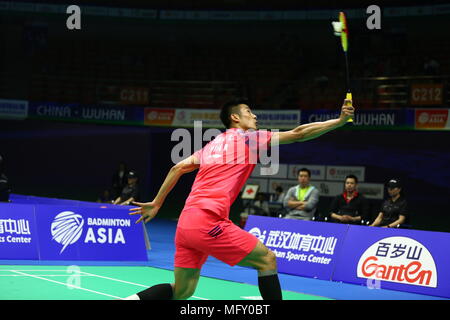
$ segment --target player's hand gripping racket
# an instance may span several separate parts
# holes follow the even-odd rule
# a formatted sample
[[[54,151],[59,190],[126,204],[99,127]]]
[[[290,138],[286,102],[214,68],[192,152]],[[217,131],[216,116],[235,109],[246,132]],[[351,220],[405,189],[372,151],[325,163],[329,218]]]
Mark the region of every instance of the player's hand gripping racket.
[[[346,100],[352,100],[352,95],[350,87],[349,66],[347,53],[348,49],[348,30],[346,18],[344,12],[339,12],[339,22],[332,22],[333,27],[334,29],[334,33],[336,36],[340,36],[342,48],[344,52],[346,69],[346,85],[347,87]],[[347,122],[353,122],[353,118],[349,118]]]

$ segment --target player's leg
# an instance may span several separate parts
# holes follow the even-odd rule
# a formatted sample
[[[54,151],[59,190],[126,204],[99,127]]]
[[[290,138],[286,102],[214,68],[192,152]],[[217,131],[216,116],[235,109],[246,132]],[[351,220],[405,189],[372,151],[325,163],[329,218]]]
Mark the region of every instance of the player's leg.
[[[239,266],[243,266],[255,268],[259,271],[264,271],[277,270],[276,257],[274,253],[258,240],[254,249],[244,258],[238,263]]]
[[[175,239],[175,246],[176,248],[174,261],[175,263],[174,273],[175,277],[175,283],[165,283],[156,285],[149,288],[127,298],[127,300],[161,300],[182,299],[186,299],[193,295],[199,279],[201,267],[207,259],[208,255],[202,252],[187,246],[187,239],[194,239],[198,233],[191,230],[185,230],[181,228],[177,228]]]
[[[224,221],[213,229],[205,232],[203,242],[206,246],[203,251],[232,266],[236,265],[252,267],[258,271],[258,281],[260,292],[263,298],[267,300],[278,300],[282,299],[282,295],[277,271],[276,256],[253,235],[238,227],[230,221]]]
[[[196,289],[200,274],[200,269],[184,268],[175,267],[174,271],[175,275],[175,283],[170,284],[168,283],[158,284],[126,298],[125,300],[166,300],[179,299],[177,300],[187,299],[192,296]]]
[[[200,271],[208,256],[207,254],[201,251],[197,250],[196,245],[198,241],[198,236],[199,232],[195,229],[189,229],[177,228],[175,243],[176,250],[174,260],[174,267],[175,279],[173,299],[187,299],[192,296],[195,291],[200,275]]]
[[[258,272],[258,284],[261,295],[264,300],[282,300],[282,293],[279,281],[276,260],[276,255],[258,240],[258,241],[254,249],[243,259],[237,265],[255,268]]]
[[[173,298],[178,300],[187,299],[193,295],[197,286],[200,275],[200,269],[186,268],[175,267],[174,271],[175,273],[174,295]]]
[[[130,296],[124,299],[125,300],[169,300],[173,299],[173,295],[174,291],[173,289],[174,285],[169,283],[161,283],[163,284],[158,284]]]

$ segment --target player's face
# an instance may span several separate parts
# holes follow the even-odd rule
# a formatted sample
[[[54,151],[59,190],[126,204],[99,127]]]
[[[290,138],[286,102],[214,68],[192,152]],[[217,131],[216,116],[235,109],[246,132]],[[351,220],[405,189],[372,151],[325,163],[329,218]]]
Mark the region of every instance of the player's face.
[[[257,116],[254,114],[252,112],[248,105],[243,104],[241,105],[240,106],[240,124],[241,128],[245,130],[252,129],[257,129]]]
[[[346,178],[345,185],[345,190],[348,192],[352,192],[356,190],[356,181],[353,179],[352,178],[348,178],[347,180]]]
[[[388,193],[390,197],[396,197],[400,192],[401,190],[402,189],[397,187],[393,188],[388,187]]]
[[[304,171],[300,171],[298,177],[299,184],[303,187],[303,186],[307,186],[309,184],[310,178],[308,174],[308,172]]]

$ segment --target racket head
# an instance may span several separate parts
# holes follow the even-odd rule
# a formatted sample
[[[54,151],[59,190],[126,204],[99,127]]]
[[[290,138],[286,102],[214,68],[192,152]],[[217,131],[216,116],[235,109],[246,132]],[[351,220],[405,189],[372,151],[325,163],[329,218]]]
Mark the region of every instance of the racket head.
[[[348,48],[348,35],[347,20],[344,12],[339,12],[339,22],[340,22],[342,26],[341,37],[341,42],[344,52],[347,52]]]

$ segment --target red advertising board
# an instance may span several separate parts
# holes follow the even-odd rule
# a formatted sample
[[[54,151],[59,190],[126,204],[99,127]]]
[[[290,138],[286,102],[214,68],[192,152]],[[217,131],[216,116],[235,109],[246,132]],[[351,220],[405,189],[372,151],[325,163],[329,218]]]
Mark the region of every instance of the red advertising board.
[[[168,126],[172,125],[175,114],[175,109],[152,108],[145,108],[144,114],[145,118],[144,123],[145,125],[156,126]]]
[[[450,129],[448,126],[448,117],[449,109],[415,109],[415,129]]]

